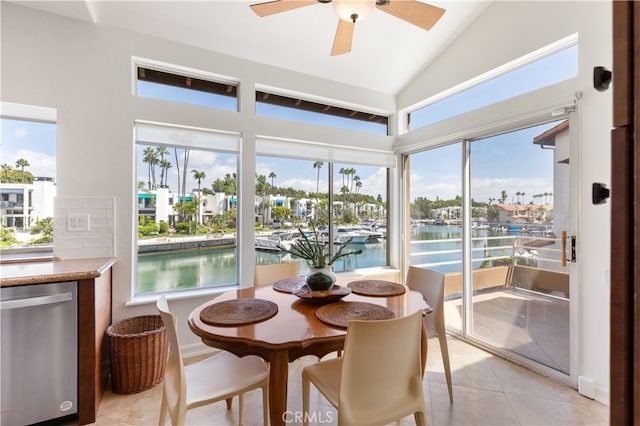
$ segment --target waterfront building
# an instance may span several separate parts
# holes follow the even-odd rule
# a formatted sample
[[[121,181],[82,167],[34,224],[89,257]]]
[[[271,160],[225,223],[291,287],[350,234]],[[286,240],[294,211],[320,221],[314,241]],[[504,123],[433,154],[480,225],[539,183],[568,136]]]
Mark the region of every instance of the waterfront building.
[[[0,183],[0,210],[1,226],[4,228],[13,228],[18,231],[23,232],[27,230],[39,220],[49,217],[53,218],[54,212],[54,199],[56,195],[56,186],[54,178],[44,177],[34,177],[33,183]]]

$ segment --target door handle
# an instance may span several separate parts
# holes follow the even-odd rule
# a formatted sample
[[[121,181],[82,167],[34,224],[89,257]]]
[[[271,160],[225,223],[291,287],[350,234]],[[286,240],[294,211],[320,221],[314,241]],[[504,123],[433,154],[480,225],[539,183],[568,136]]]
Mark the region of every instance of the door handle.
[[[0,309],[3,310],[15,309],[29,307],[39,306],[69,301],[73,300],[73,294],[70,292],[47,296],[31,297],[9,300],[0,302]]]
[[[561,235],[561,263],[563,267],[566,267],[567,260],[566,251],[566,244],[567,232],[562,230]]]

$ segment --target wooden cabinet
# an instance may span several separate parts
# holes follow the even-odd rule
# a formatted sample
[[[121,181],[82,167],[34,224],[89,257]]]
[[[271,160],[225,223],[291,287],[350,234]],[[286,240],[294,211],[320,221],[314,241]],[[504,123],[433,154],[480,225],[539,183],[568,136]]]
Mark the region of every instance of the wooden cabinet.
[[[77,281],[78,301],[78,418],[81,425],[95,422],[100,402],[108,380],[110,367],[108,342],[105,337],[105,331],[111,323],[112,289],[112,267],[116,261],[114,257],[93,259],[55,260],[17,261],[3,262],[0,272],[0,286],[6,287],[69,281]]]
[[[78,375],[79,381],[78,385],[79,423],[81,425],[95,422],[100,402],[108,380],[110,364],[108,343],[104,333],[111,323],[111,269],[107,269],[100,277],[78,280],[78,315],[79,321],[78,340],[79,356]]]

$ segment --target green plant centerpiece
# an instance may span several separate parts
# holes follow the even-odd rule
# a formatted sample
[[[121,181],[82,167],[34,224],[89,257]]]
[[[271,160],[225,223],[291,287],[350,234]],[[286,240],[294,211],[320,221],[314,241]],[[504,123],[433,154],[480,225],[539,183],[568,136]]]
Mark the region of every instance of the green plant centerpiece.
[[[307,286],[313,291],[319,291],[331,289],[335,283],[336,277],[332,270],[332,266],[335,261],[343,257],[351,255],[358,255],[362,253],[362,249],[349,251],[345,251],[347,245],[351,242],[351,238],[342,244],[336,253],[331,254],[329,248],[329,241],[323,242],[314,227],[312,231],[312,236],[308,236],[300,227],[298,229],[302,237],[288,249],[280,245],[280,249],[297,257],[304,259],[307,263],[309,267],[309,272],[305,277]]]

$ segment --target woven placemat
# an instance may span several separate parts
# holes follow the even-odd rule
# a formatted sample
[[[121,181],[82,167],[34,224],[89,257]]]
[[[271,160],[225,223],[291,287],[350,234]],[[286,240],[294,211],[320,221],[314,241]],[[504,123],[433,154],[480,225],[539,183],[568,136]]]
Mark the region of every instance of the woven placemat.
[[[321,306],[316,312],[316,316],[323,322],[337,327],[346,328],[350,320],[382,320],[395,318],[395,314],[388,308],[375,304],[363,302],[355,302],[341,301]]]
[[[273,302],[264,299],[248,298],[237,299],[215,303],[203,309],[200,314],[200,318],[204,323],[214,326],[235,326],[256,323],[267,319],[275,315],[278,311],[278,306]]]
[[[276,281],[273,285],[273,289],[281,292],[292,293],[296,289],[305,284],[305,277],[297,277],[295,278],[289,278],[283,279]]]
[[[406,287],[400,284],[382,280],[360,280],[351,282],[347,285],[354,293],[362,295],[373,296],[391,296],[404,294],[406,290]]]

